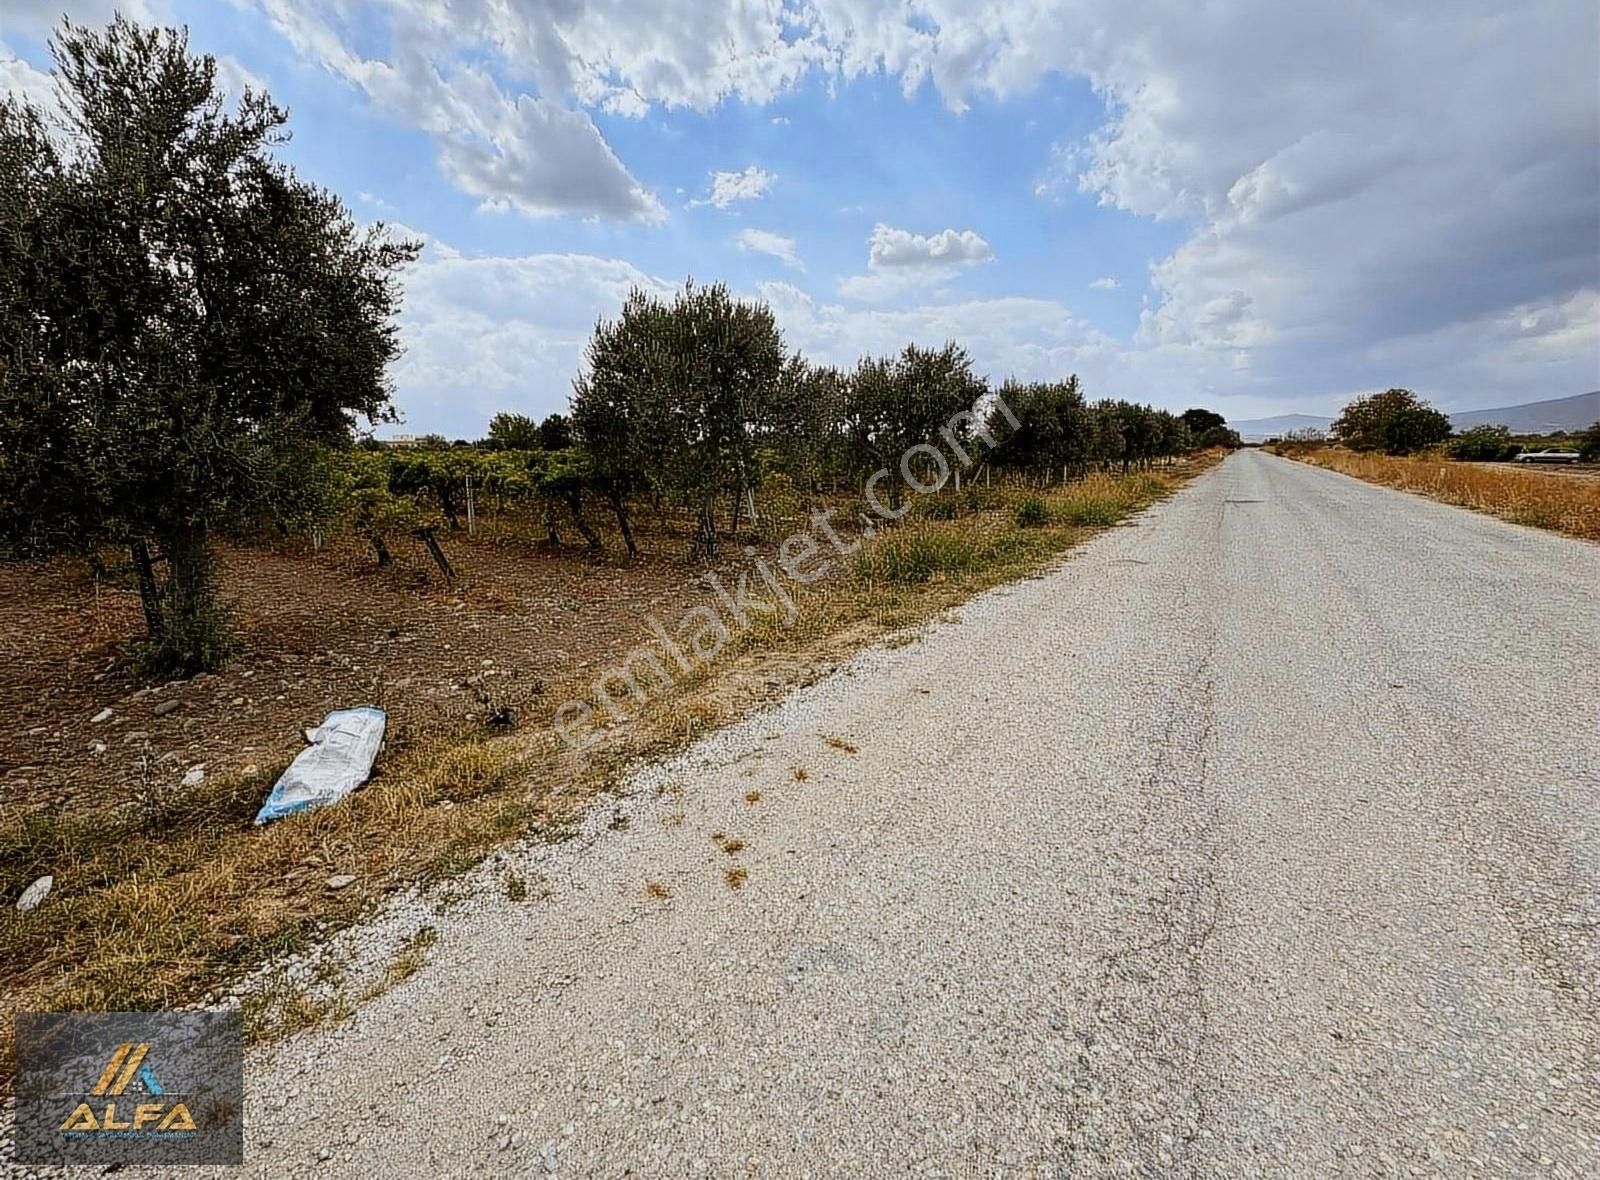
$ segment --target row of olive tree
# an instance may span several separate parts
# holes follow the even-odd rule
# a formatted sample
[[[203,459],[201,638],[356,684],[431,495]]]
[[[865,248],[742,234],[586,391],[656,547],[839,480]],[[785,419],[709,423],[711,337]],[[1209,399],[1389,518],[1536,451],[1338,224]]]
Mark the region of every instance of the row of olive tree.
[[[1005,384],[998,404],[964,350],[953,342],[933,349],[910,344],[896,356],[863,358],[848,373],[787,353],[772,311],[764,303],[736,300],[723,285],[698,286],[691,282],[668,299],[635,289],[615,320],[601,320],[588,346],[586,370],[576,379],[570,409],[575,438],[588,454],[595,488],[606,496],[630,545],[627,498],[644,489],[692,509],[696,523],[695,552],[709,556],[717,552],[719,500],[730,503],[731,531],[756,512],[754,492],[765,473],[776,468],[801,487],[815,489],[826,482],[861,481],[877,470],[900,471],[903,458],[923,447],[960,447],[964,453],[979,435],[978,453],[1001,467],[1025,471],[1081,472],[1091,466],[1137,466],[1192,450],[1198,442],[1186,421],[1167,412],[1123,401],[1085,405],[1076,378],[1054,384]],[[899,479],[887,481],[892,506],[898,506]]]
[[[988,431],[1000,444],[993,458],[997,466],[1023,472],[1041,481],[1062,480],[1094,470],[1141,467],[1206,446],[1238,447],[1238,435],[1227,429],[1221,415],[1195,408],[1181,415],[1124,400],[1085,401],[1076,375],[1064,381],[1037,383],[1006,382],[988,418]]]

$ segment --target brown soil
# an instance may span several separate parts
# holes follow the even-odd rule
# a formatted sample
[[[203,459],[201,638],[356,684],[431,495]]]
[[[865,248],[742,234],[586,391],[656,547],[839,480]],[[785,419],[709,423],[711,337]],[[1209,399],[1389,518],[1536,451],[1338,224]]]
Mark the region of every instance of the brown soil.
[[[677,546],[625,564],[618,556],[591,557],[580,550],[552,551],[517,538],[469,539],[461,532],[441,538],[461,578],[449,587],[422,550],[396,549],[396,565],[380,572],[365,549],[337,543],[317,554],[225,546],[220,551],[222,588],[234,611],[239,648],[223,672],[162,684],[142,683],[131,670],[126,649],[143,632],[137,597],[131,588],[98,581],[81,561],[0,565],[0,807],[69,802],[98,809],[132,802],[142,791],[176,784],[192,766],[204,764],[208,776],[234,776],[255,765],[262,794],[302,744],[300,731],[334,708],[377,703],[390,712],[390,736],[484,720],[503,707],[522,719],[557,703],[540,699],[547,683],[593,665],[598,670],[639,641],[647,613],[672,621],[705,593]]]

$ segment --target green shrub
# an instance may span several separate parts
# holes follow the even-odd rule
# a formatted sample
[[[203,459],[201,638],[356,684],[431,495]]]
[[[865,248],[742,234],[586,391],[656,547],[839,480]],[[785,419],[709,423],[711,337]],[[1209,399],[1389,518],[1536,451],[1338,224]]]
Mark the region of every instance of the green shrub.
[[[1510,432],[1507,427],[1496,425],[1479,425],[1450,439],[1446,445],[1446,452],[1452,459],[1470,461],[1504,461],[1513,458],[1522,448],[1512,440]]]
[[[1017,526],[1025,528],[1041,527],[1049,523],[1051,514],[1048,507],[1040,497],[1031,495],[1024,498],[1017,506],[1014,513],[1014,519]]]
[[[901,584],[921,584],[932,580],[936,574],[964,573],[980,565],[981,555],[970,537],[950,531],[910,527],[884,537],[857,557],[855,572],[860,579]]]
[[[1600,461],[1600,421],[1595,421],[1580,437],[1580,456],[1583,461],[1588,462]]]
[[[1080,526],[1105,526],[1113,524],[1121,519],[1128,507],[1127,501],[1119,497],[1097,492],[1088,492],[1070,497],[1058,507],[1058,516],[1069,524]]]

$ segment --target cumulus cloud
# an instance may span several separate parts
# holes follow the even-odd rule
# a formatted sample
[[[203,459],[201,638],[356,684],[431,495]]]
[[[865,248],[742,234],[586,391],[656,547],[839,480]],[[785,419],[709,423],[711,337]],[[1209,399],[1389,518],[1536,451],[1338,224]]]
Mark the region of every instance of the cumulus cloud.
[[[1102,290],[1114,290],[1120,287],[1119,281],[1113,276],[1102,276],[1093,280],[1088,284],[1091,289]]]
[[[741,250],[767,254],[777,259],[786,265],[804,271],[804,266],[796,252],[796,245],[793,239],[771,232],[752,228],[742,230],[737,236],[736,241]]]
[[[40,70],[13,54],[4,42],[0,42],[0,95],[14,95],[20,97],[47,117],[59,117],[58,99],[53,78],[48,72]]]
[[[438,430],[453,436],[479,431],[492,413],[507,408],[539,416],[564,407],[596,318],[614,316],[632,287],[667,296],[677,285],[619,259],[577,254],[472,257],[431,239],[421,257],[408,269],[401,331],[404,353],[394,370],[397,397],[410,431]],[[1112,383],[1108,369],[1122,353],[1117,343],[1051,300],[1013,298],[969,300],[896,309],[859,308],[819,301],[789,283],[769,282],[735,295],[766,300],[773,309],[789,345],[818,360],[849,366],[861,355],[895,352],[911,341],[935,346],[954,338],[968,348],[980,370],[999,380],[1009,375],[1035,379],[1078,370]]]
[[[776,175],[753,164],[738,172],[714,171],[711,175],[711,182],[708,194],[705,198],[698,198],[689,202],[690,206],[710,205],[723,210],[736,202],[754,200],[763,197],[777,179]]]
[[[437,146],[441,171],[462,190],[482,198],[489,208],[512,209],[536,217],[565,214],[622,220],[661,221],[666,214],[658,199],[633,178],[604,139],[589,114],[544,95],[509,94],[488,70],[477,64],[427,53],[426,47],[438,43],[439,29],[429,27],[436,14],[400,2],[390,6],[399,29],[394,60],[367,58],[352,48],[330,12],[285,0],[258,0],[260,7],[299,52],[364,91],[383,112],[430,133]],[[531,69],[559,96],[568,80],[564,72],[534,56]]]
[[[1252,0],[1038,3],[1033,0],[919,0],[913,7],[874,0],[812,0],[804,5],[697,0],[581,5],[562,0],[389,0],[362,8],[363,43],[396,46],[394,60],[371,61],[351,49],[344,0],[255,0],[302,49],[438,138],[451,175],[487,200],[526,210],[653,220],[662,210],[607,146],[583,110],[639,115],[653,108],[706,110],[728,100],[760,106],[814,75],[830,80],[889,76],[909,92],[930,84],[953,110],[977,95],[1025,97],[1051,74],[1085,78],[1106,106],[1100,128],[1062,141],[1039,179],[1044,196],[1082,193],[1137,216],[1177,221],[1187,238],[1152,269],[1153,300],[1129,348],[1216,366],[1250,389],[1349,390],[1384,384],[1398,371],[1444,380],[1528,378],[1525,389],[1476,388],[1484,399],[1559,393],[1600,384],[1600,339],[1587,321],[1564,312],[1600,292],[1595,240],[1600,119],[1600,11],[1588,0],[1535,0],[1513,11],[1500,0],[1429,0],[1372,10],[1333,0]],[[952,272],[929,262],[921,285],[887,277],[896,267],[871,267],[840,287],[854,298],[935,290]],[[1531,316],[1531,327],[1510,335],[1499,327]],[[1542,370],[1509,358],[1544,354]],[[18,12],[43,13],[42,0],[24,0]],[[540,166],[547,151],[563,168]]]
[[[1093,15],[1100,36],[1078,53],[1079,68],[1107,98],[1110,119],[1086,140],[1063,145],[1052,180],[1139,215],[1189,220],[1194,232],[1152,271],[1155,297],[1136,342],[1244,355],[1249,381],[1263,387],[1362,388],[1406,374],[1442,384],[1507,370],[1501,337],[1487,332],[1466,343],[1460,327],[1499,321],[1525,303],[1563,304],[1600,288],[1593,229],[1600,212],[1592,179],[1600,167],[1600,100],[1591,81],[1600,62],[1596,9],[1591,5],[1550,1],[1518,18],[1496,4],[1434,2],[1371,21],[1336,6],[1282,6],[1236,1],[1154,20],[1106,7]],[[1560,333],[1551,348],[1560,358],[1522,387],[1478,396],[1550,396],[1592,386],[1600,375],[1600,338],[1589,337],[1586,354]],[[1463,345],[1466,354],[1440,366],[1444,339]]]
[[[839,293],[851,299],[879,303],[913,292],[925,295],[940,290],[964,267],[991,261],[994,255],[987,241],[974,231],[947,229],[931,235],[924,235],[878,223],[869,237],[866,273],[843,277],[838,284]]]
[[[875,226],[869,241],[868,268],[874,270],[907,267],[943,267],[974,264],[989,261],[994,257],[989,243],[974,231],[947,229],[932,235],[921,235],[880,223]]]
[[[491,208],[511,208],[534,217],[572,213],[626,220],[660,221],[666,215],[660,203],[630,176],[587,114],[527,95],[487,109],[491,121],[477,131],[442,119],[433,125],[438,138],[442,171],[463,191],[482,197]],[[457,105],[449,100],[438,109],[441,114]]]
[[[394,369],[397,400],[406,415],[407,429],[422,432],[437,430],[453,436],[479,431],[494,412],[507,409],[540,415],[564,408],[572,379],[582,363],[583,350],[599,317],[616,315],[629,290],[637,286],[663,295],[673,287],[624,261],[581,254],[546,254],[519,256],[470,256],[432,240],[405,276],[406,297],[400,323],[404,352]]]

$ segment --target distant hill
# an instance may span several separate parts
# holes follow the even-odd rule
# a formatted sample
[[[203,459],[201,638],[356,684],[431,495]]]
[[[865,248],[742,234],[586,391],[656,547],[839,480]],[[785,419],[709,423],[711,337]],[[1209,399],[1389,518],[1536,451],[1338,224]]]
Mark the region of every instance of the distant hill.
[[[1300,414],[1289,414],[1252,420],[1229,421],[1228,425],[1239,433],[1245,442],[1258,442],[1273,437],[1279,437],[1290,431],[1313,428],[1326,431],[1334,419],[1328,417]]]
[[[1452,427],[1458,431],[1485,424],[1504,425],[1515,434],[1547,434],[1557,430],[1572,432],[1584,429],[1600,418],[1600,390],[1583,394],[1508,407],[1451,413]]]
[[[1515,434],[1545,434],[1558,430],[1571,432],[1585,429],[1600,418],[1600,390],[1578,395],[1529,403],[1523,405],[1457,412],[1450,415],[1452,427],[1458,431],[1485,424],[1505,425]],[[1311,428],[1326,430],[1332,425],[1333,418],[1303,414],[1289,414],[1261,419],[1230,421],[1229,426],[1238,431],[1244,441],[1253,442],[1285,434],[1289,431]]]

